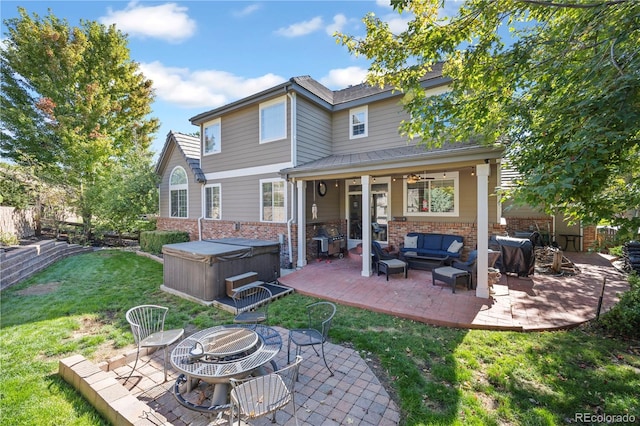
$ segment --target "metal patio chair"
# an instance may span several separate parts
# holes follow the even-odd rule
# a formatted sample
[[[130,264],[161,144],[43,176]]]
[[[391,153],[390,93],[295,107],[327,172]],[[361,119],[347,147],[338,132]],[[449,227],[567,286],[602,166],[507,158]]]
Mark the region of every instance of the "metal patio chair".
[[[268,307],[272,297],[271,291],[266,287],[258,285],[239,290],[234,294],[232,298],[234,302],[236,311],[236,315],[234,319],[234,323],[249,324],[268,323]]]
[[[184,333],[184,329],[178,329],[164,330],[164,324],[166,315],[168,311],[167,307],[152,305],[141,305],[130,309],[126,314],[126,318],[130,325],[137,347],[136,359],[133,368],[125,382],[128,381],[135,370],[140,354],[141,348],[162,348],[164,352],[164,380],[167,381],[167,347],[180,339]]]
[[[295,422],[298,426],[294,389],[302,357],[297,356],[295,362],[275,372],[260,376],[241,379],[230,379],[232,389],[230,393],[231,409],[229,420],[229,425],[233,425],[234,412],[237,416],[239,426],[242,419],[252,419],[272,414],[272,423],[275,423],[277,411],[285,407],[288,403],[292,402]]]
[[[289,331],[289,335],[287,351],[287,361],[289,364],[290,356],[290,350],[292,342],[296,347],[296,356],[300,355],[302,347],[311,346],[319,357],[320,355],[315,347],[320,345],[323,360],[332,377],[333,373],[326,360],[324,346],[327,340],[330,327],[336,312],[336,305],[330,302],[322,301],[307,305],[308,324],[307,328],[293,329]]]

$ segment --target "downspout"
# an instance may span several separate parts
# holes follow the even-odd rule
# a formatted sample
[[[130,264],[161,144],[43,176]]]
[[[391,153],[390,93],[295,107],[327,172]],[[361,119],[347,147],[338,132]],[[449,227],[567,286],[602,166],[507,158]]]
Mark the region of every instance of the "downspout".
[[[292,246],[291,224],[293,223],[295,209],[294,206],[295,203],[293,201],[289,204],[291,205],[290,212],[290,217],[287,222],[288,252],[289,260],[288,269],[293,269]],[[295,193],[295,186],[294,182],[290,181],[289,180],[289,184],[291,188],[291,192],[293,200],[297,198],[293,196]]]
[[[291,158],[292,166],[295,167],[297,163],[296,159],[297,153],[297,128],[296,115],[297,111],[296,94],[287,92],[287,96],[291,101],[291,115],[290,122],[291,144]],[[289,269],[293,269],[292,239],[291,224],[293,223],[295,215],[295,201],[298,197],[295,197],[295,185],[292,181],[288,179],[291,189],[292,199],[290,203],[290,217],[287,222],[288,253],[289,259]]]
[[[205,185],[206,182],[201,184],[201,198],[200,196],[201,202],[201,214],[199,218],[198,219],[198,240],[202,242],[202,221],[204,217],[204,204],[203,202],[205,194],[205,189],[204,191]]]

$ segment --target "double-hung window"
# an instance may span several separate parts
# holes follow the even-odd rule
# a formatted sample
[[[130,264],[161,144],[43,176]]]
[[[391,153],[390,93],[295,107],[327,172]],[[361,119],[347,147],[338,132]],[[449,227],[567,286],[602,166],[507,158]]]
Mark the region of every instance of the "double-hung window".
[[[212,122],[208,123],[204,126],[204,139],[203,143],[204,155],[212,154],[221,152],[221,120],[217,119]]]
[[[211,185],[206,185],[204,191],[205,191],[204,198],[204,217],[207,219],[221,220],[221,184],[213,184]]]
[[[350,109],[349,114],[349,138],[354,139],[368,136],[368,106],[364,106],[359,108]]]
[[[188,217],[188,181],[186,172],[184,168],[178,166],[171,172],[169,185],[170,195],[170,217],[184,218]]]
[[[264,143],[284,139],[286,138],[287,134],[286,128],[287,124],[286,113],[286,97],[280,97],[280,98],[260,104],[259,109],[259,121],[260,143]]]
[[[261,221],[266,222],[279,222],[281,223],[286,221],[286,200],[285,181],[281,179],[260,180],[261,210]]]
[[[458,172],[449,172],[442,174],[429,174],[421,175],[419,181],[412,183],[404,182],[404,214],[408,216],[459,216],[459,176]]]

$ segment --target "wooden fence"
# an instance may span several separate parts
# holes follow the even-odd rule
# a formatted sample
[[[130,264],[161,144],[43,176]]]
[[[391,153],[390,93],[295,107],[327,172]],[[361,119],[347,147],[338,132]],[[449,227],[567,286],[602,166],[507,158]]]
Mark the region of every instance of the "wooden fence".
[[[12,234],[20,239],[30,237],[35,235],[35,211],[33,208],[21,209],[17,209],[13,207],[0,206],[0,233]]]

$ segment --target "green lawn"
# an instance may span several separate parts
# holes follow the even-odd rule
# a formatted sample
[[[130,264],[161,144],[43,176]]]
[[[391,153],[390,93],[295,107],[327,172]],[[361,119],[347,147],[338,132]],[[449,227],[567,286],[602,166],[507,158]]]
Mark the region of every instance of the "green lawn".
[[[379,365],[375,370],[397,400],[402,412],[402,424],[551,425],[573,423],[577,413],[635,416],[635,421],[640,422],[640,343],[617,339],[583,328],[569,331],[537,333],[496,332],[442,328],[340,305],[330,335],[332,342],[352,345],[373,365]],[[170,307],[166,327],[204,328],[231,320],[231,314],[181,299],[159,290],[163,277],[161,264],[130,252],[113,250],[75,256],[62,260],[23,283],[1,293],[0,366],[0,425],[95,425],[106,423],[91,406],[57,375],[58,360],[76,353],[98,362],[110,354],[120,353],[134,342],[123,314],[133,305],[155,303]],[[294,294],[275,301],[270,308],[270,323],[289,328],[300,325],[296,320],[303,317],[304,305],[313,299]]]

